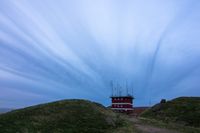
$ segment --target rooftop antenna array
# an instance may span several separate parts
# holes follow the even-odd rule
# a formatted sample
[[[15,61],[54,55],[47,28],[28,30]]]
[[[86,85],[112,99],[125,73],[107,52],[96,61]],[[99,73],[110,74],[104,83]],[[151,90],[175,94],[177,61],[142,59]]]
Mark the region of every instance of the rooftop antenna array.
[[[133,96],[133,89],[132,85],[131,85],[130,89],[128,84],[126,80],[125,85],[124,87],[119,84],[118,82],[114,83],[113,81],[110,81],[111,92],[111,96],[123,96],[124,95],[129,96]]]

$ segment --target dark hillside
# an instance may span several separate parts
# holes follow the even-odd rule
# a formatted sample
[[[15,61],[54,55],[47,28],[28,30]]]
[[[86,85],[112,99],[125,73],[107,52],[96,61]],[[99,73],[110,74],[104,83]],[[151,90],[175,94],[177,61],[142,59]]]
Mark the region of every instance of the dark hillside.
[[[34,133],[38,132],[43,133],[97,133],[102,133],[109,132],[117,127],[119,127],[123,124],[119,117],[114,113],[108,109],[103,106],[99,104],[84,100],[65,100],[46,104],[44,104],[30,107],[18,110],[13,111],[0,115],[0,133],[14,133],[18,132],[23,133]]]
[[[175,122],[188,126],[200,127],[200,97],[180,97],[175,99],[174,99],[165,103],[160,103],[147,110],[143,113],[140,115],[143,117],[151,118],[161,120],[167,122]]]

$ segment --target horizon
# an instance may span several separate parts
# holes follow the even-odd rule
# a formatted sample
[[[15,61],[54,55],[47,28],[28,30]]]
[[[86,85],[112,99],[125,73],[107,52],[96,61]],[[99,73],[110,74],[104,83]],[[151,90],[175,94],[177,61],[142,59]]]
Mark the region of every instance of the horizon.
[[[12,110],[23,109],[29,107],[40,105],[49,103],[62,101],[65,100],[63,101],[68,100],[84,100],[92,102],[95,102],[99,104],[101,104],[101,103],[96,102],[97,101],[93,101],[86,99],[61,99],[57,100],[51,101],[35,104],[34,104],[27,106],[22,107],[14,108],[0,107],[0,109],[6,109],[10,111]],[[133,108],[148,107],[153,107],[154,105],[140,106],[134,106],[133,104]],[[166,100],[165,98],[166,101],[170,101],[176,99],[177,98],[181,98],[179,97],[177,97],[172,99]],[[108,106],[102,104],[104,106],[104,107],[108,107],[112,105],[108,104],[110,105],[106,105]],[[181,97],[186,97],[191,98],[190,96],[183,96]],[[155,105],[161,102],[162,99],[157,103]],[[197,97],[192,97],[195,98],[199,98]]]
[[[125,1],[116,0],[84,0],[86,1],[76,0],[72,1],[68,0],[48,1],[50,0],[31,0],[27,1],[23,0],[19,2],[16,0],[0,0],[0,108],[20,108],[63,99],[86,99],[100,103],[107,107],[111,104],[110,95],[112,94],[110,84],[111,80],[125,88],[127,83],[129,88],[133,89],[134,102],[134,106],[151,106],[157,103],[162,99],[170,100],[182,96],[200,96],[200,61],[200,1],[196,0],[166,0],[162,1],[156,0],[152,1],[138,0],[133,1],[129,0]]]

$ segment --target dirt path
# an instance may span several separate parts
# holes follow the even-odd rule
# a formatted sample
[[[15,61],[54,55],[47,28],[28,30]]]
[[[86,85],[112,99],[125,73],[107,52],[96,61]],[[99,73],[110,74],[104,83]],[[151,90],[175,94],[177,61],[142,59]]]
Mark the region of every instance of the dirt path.
[[[156,127],[152,125],[148,125],[143,123],[138,119],[134,117],[128,119],[132,122],[133,122],[133,123],[135,127],[136,128],[143,133],[179,133],[179,132],[163,128]]]
[[[148,125],[135,124],[135,127],[139,130],[145,133],[178,133],[178,132],[171,130],[161,128],[155,127]]]

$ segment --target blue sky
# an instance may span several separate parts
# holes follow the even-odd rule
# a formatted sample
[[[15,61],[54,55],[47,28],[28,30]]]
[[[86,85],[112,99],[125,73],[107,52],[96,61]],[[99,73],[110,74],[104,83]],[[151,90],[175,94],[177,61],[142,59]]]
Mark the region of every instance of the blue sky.
[[[123,86],[127,80],[129,88],[133,88],[133,93],[136,98],[134,102],[135,106],[143,106],[159,102],[161,98],[170,99],[181,96],[200,96],[200,36],[200,0],[134,0],[19,0],[0,0],[0,107],[18,108],[61,99],[76,98],[83,98],[99,102],[107,106],[111,103],[109,98],[111,91],[109,84],[111,80],[117,82]]]

